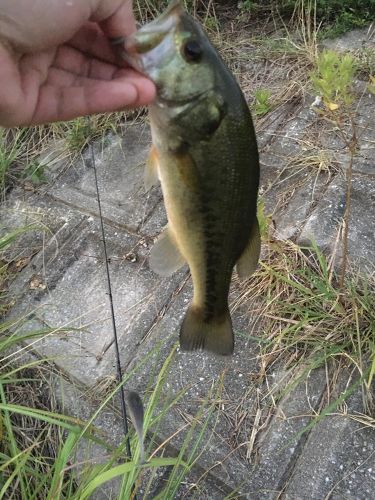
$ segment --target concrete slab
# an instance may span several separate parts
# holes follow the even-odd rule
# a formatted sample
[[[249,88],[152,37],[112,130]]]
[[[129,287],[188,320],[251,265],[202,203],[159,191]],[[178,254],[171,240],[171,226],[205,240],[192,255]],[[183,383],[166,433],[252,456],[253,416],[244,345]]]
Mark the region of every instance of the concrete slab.
[[[322,44],[325,48],[337,51],[342,51],[342,52],[350,50],[362,49],[366,47],[370,49],[373,48],[375,49],[375,37],[373,29],[372,30],[371,26],[359,29],[353,30],[343,35],[338,38],[324,40]]]
[[[288,124],[292,118],[299,114],[294,102],[290,101],[281,105],[263,118],[257,120],[256,126],[257,134],[257,140],[259,149],[262,153],[267,151],[267,150],[274,141],[277,140],[280,134],[283,130],[286,124]]]
[[[301,228],[308,219],[313,208],[320,198],[321,199],[328,185],[328,180],[327,176],[321,175],[313,175],[307,172],[306,178],[301,181],[300,187],[296,189],[286,207],[278,212],[274,214],[274,219],[277,238],[284,239],[292,239],[297,236]]]
[[[102,244],[98,221],[60,206],[50,209],[55,218],[55,227],[62,226],[45,245],[44,251],[35,256],[11,286],[11,293],[16,296],[24,295],[24,300],[18,303],[12,314],[33,314],[28,329],[49,325],[70,331],[61,334],[51,335],[36,346],[40,355],[54,357],[57,364],[72,377],[91,386],[100,378],[114,373],[113,335],[110,317]],[[184,273],[176,274],[173,279],[161,279],[148,269],[147,260],[150,245],[143,238],[121,233],[110,227],[106,227],[106,234],[110,271],[114,296],[114,305],[123,362],[127,364],[163,307],[167,304],[173,291],[178,285]],[[37,210],[38,204],[36,198],[31,198],[32,205],[22,207],[26,214]],[[63,218],[59,223],[58,214]]]
[[[337,416],[335,417],[327,417],[317,426],[309,440],[301,458],[298,462],[292,478],[285,491],[285,498],[289,500],[302,499],[318,500],[323,498],[342,499],[368,500],[372,498],[375,490],[375,452],[373,436],[373,429],[364,429],[362,424],[355,422],[348,417]]]
[[[123,138],[116,136],[110,136],[100,143],[96,144],[95,151],[95,160],[98,176],[98,181],[101,198],[103,217],[132,232],[137,232],[144,222],[152,213],[156,205],[160,200],[160,193],[154,191],[150,194],[145,192],[143,184],[144,167],[151,141],[149,128],[147,124],[126,127]],[[76,162],[65,175],[57,179],[49,192],[53,198],[77,209],[93,215],[97,215],[97,206],[96,189],[94,181],[94,173],[91,163],[91,153],[88,149],[81,159]]]
[[[235,449],[239,446],[245,450],[251,427],[254,401],[256,401],[256,388],[253,379],[257,371],[257,343],[247,337],[248,319],[235,313],[233,320],[235,331],[240,332],[236,337],[236,347],[234,357],[217,357],[204,353],[184,353],[177,350],[169,371],[163,399],[174,398],[182,390],[183,396],[176,406],[171,409],[164,417],[158,428],[158,434],[164,439],[174,434],[178,429],[186,427],[186,423],[195,415],[201,403],[207,398],[211,388],[225,374],[224,385],[218,406],[218,414],[214,416],[205,437],[204,443],[206,447],[199,460],[199,465],[202,469],[209,470],[218,483],[225,483],[229,489],[234,489],[248,477],[248,468]],[[176,343],[182,318],[191,298],[191,287],[189,282],[175,298],[166,314],[155,326],[150,335],[138,349],[137,355],[127,368],[128,371],[132,369],[154,349],[154,353],[149,359],[149,364],[155,366],[157,374],[162,364]],[[134,379],[133,384],[141,394],[150,384],[150,371],[147,365]],[[234,435],[230,423],[237,416],[233,414],[237,406],[248,417],[242,423],[241,437]],[[188,431],[189,427],[179,433],[169,443],[179,449]],[[155,345],[161,341],[160,351],[155,350]],[[219,418],[214,427],[214,435],[212,432],[215,419]],[[230,393],[225,389],[230,387]],[[241,402],[246,395],[246,399]]]
[[[144,219],[138,229],[139,233],[153,238],[154,239],[159,235],[162,230],[167,224],[167,217],[163,201],[161,200],[155,207],[153,211],[148,219]],[[154,187],[152,190],[160,193],[160,199],[162,199],[161,189]]]
[[[351,210],[350,214],[348,250],[352,262],[372,272],[375,260],[374,238],[375,224],[375,213],[374,209],[375,197],[375,178],[359,175],[354,175],[352,185]],[[345,211],[346,197],[346,180],[340,175],[332,181],[327,190],[324,197],[318,204],[305,225],[298,239],[298,243],[302,245],[310,244],[314,240],[321,249],[330,254],[335,250],[339,259],[335,262],[339,263],[341,254],[341,245],[337,245],[338,232],[342,226],[342,219]]]
[[[318,423],[311,432],[304,448],[296,464],[291,477],[284,492],[285,498],[289,500],[301,499],[318,500],[323,498],[342,499],[369,500],[374,497],[375,485],[375,446],[374,431],[371,426],[367,426],[360,419],[363,412],[361,393],[357,392],[346,403],[345,414],[339,413],[327,416]]]
[[[213,385],[224,375],[222,393],[210,428],[206,435],[205,448],[200,450],[199,467],[207,471],[215,484],[225,483],[226,487],[236,492],[242,498],[276,498],[290,472],[291,466],[296,460],[305,440],[299,434],[309,422],[309,414],[312,408],[318,408],[324,389],[325,373],[317,371],[313,372],[306,385],[299,385],[283,402],[275,414],[270,407],[270,398],[265,396],[269,389],[259,381],[259,350],[257,316],[251,322],[247,311],[237,309],[232,316],[236,337],[236,345],[233,357],[220,358],[204,353],[184,353],[177,350],[168,374],[163,401],[173,398],[182,391],[183,395],[179,401],[164,417],[157,430],[158,435],[162,440],[174,435],[177,429],[182,429],[169,443],[179,450],[189,429],[186,425],[196,413],[199,406],[207,397]],[[132,378],[133,387],[146,397],[145,388],[153,384],[149,365],[156,367],[155,377],[177,340],[177,335],[184,313],[191,297],[191,286],[189,281],[174,299],[164,317],[159,320],[144,343],[139,346],[136,356],[126,369],[131,372],[147,355],[149,360],[146,366]],[[267,375],[276,381],[282,376],[276,371]],[[258,433],[265,426],[268,430],[260,440]],[[235,286],[231,294],[232,302],[236,297]],[[160,349],[154,348],[160,341]],[[275,382],[275,394],[279,391]]]
[[[94,464],[106,463],[111,449],[122,446],[123,452],[119,454],[118,463],[127,461],[127,457],[125,452],[123,424],[117,401],[117,395],[104,406],[103,402],[112,389],[109,385],[100,395],[95,390],[87,391],[86,387],[75,384],[58,374],[53,370],[50,375],[49,384],[49,389],[61,412],[76,418],[83,422],[91,420],[97,437],[106,443],[107,447],[101,446],[86,439],[82,439],[71,458],[69,463],[74,464],[74,470],[80,474],[85,474],[85,469]],[[184,482],[180,494],[190,499],[199,492],[199,498],[206,499],[217,499],[224,498],[231,491],[223,484],[217,484],[210,475],[205,473],[202,469],[198,468],[191,471]],[[164,487],[172,468],[159,468],[152,478],[148,471],[144,470],[140,477],[137,493],[142,498],[147,485],[150,479],[152,480],[148,498],[152,498]],[[107,482],[91,496],[94,500],[117,499],[120,482],[119,478]],[[160,448],[158,456],[175,457],[179,451],[167,443]],[[146,436],[146,445],[152,452],[163,442],[154,436]],[[23,357],[25,361],[35,361],[37,357],[30,352]],[[132,437],[135,432],[130,421],[129,428]],[[127,388],[132,388],[132,382],[128,381]],[[147,398],[144,402],[147,409]],[[150,371],[154,368],[150,364]]]
[[[368,82],[356,79],[353,83],[352,92],[354,102],[351,111],[353,123],[352,124],[347,120],[343,120],[340,131],[334,121],[324,121],[319,123],[320,130],[319,139],[322,148],[332,151],[339,160],[341,156],[348,153],[348,147],[347,142],[351,141],[354,131],[357,142],[356,147],[356,158],[361,159],[367,158],[369,160],[373,159],[375,150],[374,141],[375,129],[374,125],[375,121],[375,95],[368,91]],[[341,165],[342,170],[346,169],[348,163],[344,161]]]
[[[261,435],[257,447],[257,461],[253,467],[247,484],[248,488],[246,492],[248,499],[273,499],[280,498],[293,470],[294,465],[303,449],[309,433],[305,431],[311,420],[313,412],[317,410],[321,402],[325,390],[323,370],[316,370],[310,374],[305,383],[298,384],[286,397],[282,397],[273,414],[271,421]],[[298,376],[297,372],[294,377]]]
[[[293,109],[293,112],[286,116],[281,129],[275,131],[273,139],[269,142],[268,147],[264,152],[272,151],[272,154],[278,157],[286,157],[297,154],[301,154],[304,145],[302,139],[306,133],[309,133],[309,129],[316,120],[316,113],[309,107],[313,101],[313,96],[308,96],[303,104]]]
[[[349,162],[347,147],[335,125],[323,122],[310,107],[312,99],[308,97],[299,113],[293,117],[272,141],[261,157],[263,170],[262,177],[262,194],[267,212],[272,214],[277,236],[281,238],[296,238],[301,245],[308,245],[314,240],[326,252],[331,253],[338,250],[338,263],[340,259],[340,246],[337,239],[338,232],[342,226],[345,209],[346,182],[344,178]],[[374,207],[374,183],[375,175],[374,152],[374,138],[375,98],[367,89],[366,82],[356,81],[354,87],[357,97],[355,113],[355,124],[358,143],[358,150],[353,163],[353,184],[351,204],[349,255],[353,263],[367,270],[372,269],[375,260],[373,237],[375,230]],[[309,169],[309,154],[317,159],[322,150],[326,152],[325,166],[313,165]],[[306,164],[300,162],[306,157]],[[349,139],[352,132],[348,129]]]
[[[7,259],[12,260],[25,259],[26,265],[30,258],[39,253],[45,256],[45,252],[58,253],[60,248],[72,229],[83,222],[85,215],[78,212],[68,210],[63,206],[57,206],[51,203],[44,197],[39,197],[36,193],[17,188],[15,188],[1,208],[1,227],[0,232],[4,234],[18,228],[29,227],[30,230],[22,234],[15,244],[7,248],[5,255]]]

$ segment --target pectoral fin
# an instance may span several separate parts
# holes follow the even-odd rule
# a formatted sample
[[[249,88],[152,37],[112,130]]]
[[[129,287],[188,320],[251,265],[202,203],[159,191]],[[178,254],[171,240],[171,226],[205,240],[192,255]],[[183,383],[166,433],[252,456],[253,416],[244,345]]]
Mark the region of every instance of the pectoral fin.
[[[158,184],[159,180],[158,175],[159,161],[157,149],[153,146],[152,146],[147,160],[145,169],[144,174],[144,181],[145,191],[147,192],[154,186]]]
[[[151,250],[149,263],[152,270],[161,276],[169,276],[182,267],[186,262],[176,245],[175,241],[170,231],[167,227],[159,237]]]
[[[236,265],[236,269],[239,276],[242,279],[249,277],[253,273],[256,268],[260,254],[261,244],[260,234],[258,221],[255,217],[255,222],[252,228],[247,246],[243,252]]]

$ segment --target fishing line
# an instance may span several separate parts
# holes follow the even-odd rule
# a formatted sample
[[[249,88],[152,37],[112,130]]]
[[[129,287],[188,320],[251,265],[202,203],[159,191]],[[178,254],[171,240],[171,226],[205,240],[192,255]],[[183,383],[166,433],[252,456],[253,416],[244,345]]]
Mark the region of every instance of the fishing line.
[[[98,207],[102,238],[105,261],[105,265],[107,281],[108,294],[109,298],[112,324],[113,333],[116,357],[117,371],[117,378],[119,383],[121,383],[123,378],[121,366],[118,339],[114,309],[110,274],[109,269],[106,240],[102,213],[101,202],[98,181],[93,145],[90,143],[91,160],[94,173]],[[132,460],[131,452],[129,432],[127,418],[127,413],[125,401],[125,397],[123,385],[122,384],[119,391],[120,395],[121,410],[123,423],[123,430],[126,441],[126,452],[129,459]]]

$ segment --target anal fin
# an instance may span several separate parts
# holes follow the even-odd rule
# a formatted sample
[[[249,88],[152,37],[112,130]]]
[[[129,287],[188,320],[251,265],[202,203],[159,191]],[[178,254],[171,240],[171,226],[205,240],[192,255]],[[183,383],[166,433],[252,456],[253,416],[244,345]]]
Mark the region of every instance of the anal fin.
[[[239,259],[238,260],[236,265],[236,269],[239,276],[242,279],[249,277],[256,269],[259,258],[261,247],[261,242],[259,226],[257,218],[255,218],[254,224],[253,224],[249,238],[248,243]]]

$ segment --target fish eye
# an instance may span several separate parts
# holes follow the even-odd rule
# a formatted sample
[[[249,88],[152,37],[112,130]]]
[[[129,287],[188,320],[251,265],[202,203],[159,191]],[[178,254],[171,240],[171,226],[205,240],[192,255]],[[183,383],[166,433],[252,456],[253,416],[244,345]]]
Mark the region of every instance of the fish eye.
[[[196,62],[200,60],[202,55],[202,49],[199,43],[195,40],[188,40],[183,46],[183,50],[182,50],[184,58],[188,61],[191,62]]]

